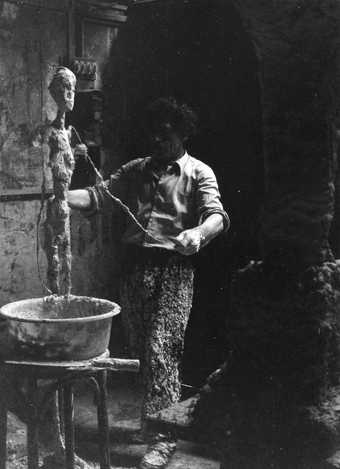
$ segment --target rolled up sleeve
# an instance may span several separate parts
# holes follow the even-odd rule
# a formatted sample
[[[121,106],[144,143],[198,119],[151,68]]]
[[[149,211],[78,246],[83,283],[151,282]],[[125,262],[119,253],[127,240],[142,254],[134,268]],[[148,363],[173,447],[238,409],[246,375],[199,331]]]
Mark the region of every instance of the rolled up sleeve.
[[[217,213],[223,215],[224,231],[228,230],[230,226],[230,219],[223,207],[216,177],[212,169],[208,165],[203,165],[199,169],[197,176],[196,204],[199,220],[199,224],[203,223],[210,215]]]
[[[121,167],[107,180],[94,186],[86,187],[90,197],[91,203],[89,208],[86,212],[86,216],[91,216],[101,212],[109,204],[110,207],[112,207],[112,203],[107,191],[108,190],[117,197],[121,198],[123,194],[124,190],[124,176],[125,174],[124,167]]]

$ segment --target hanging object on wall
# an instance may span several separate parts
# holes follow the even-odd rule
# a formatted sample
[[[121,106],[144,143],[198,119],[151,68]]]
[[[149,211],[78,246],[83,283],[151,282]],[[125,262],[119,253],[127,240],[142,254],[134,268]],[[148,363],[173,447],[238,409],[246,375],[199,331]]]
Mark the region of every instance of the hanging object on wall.
[[[99,20],[115,22],[122,22],[126,21],[126,12],[129,5],[133,3],[133,0],[122,0],[115,2],[104,0],[79,0],[75,2],[78,13],[91,18],[95,18]]]
[[[112,47],[117,37],[120,26],[126,22],[127,18],[127,10],[129,1],[123,0],[118,2],[98,1],[77,1],[75,4],[75,56],[68,65],[79,79],[78,90],[91,89],[102,89],[103,85],[103,74],[111,56]]]
[[[97,64],[95,60],[87,58],[75,57],[70,65],[70,68],[75,75],[77,79],[77,90],[80,91],[86,89],[95,89],[95,84],[97,77]]]

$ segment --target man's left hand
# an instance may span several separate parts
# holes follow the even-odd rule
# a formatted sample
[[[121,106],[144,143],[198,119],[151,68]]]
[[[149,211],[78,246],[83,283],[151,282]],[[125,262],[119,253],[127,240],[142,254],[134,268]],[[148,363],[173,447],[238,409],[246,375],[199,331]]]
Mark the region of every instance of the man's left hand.
[[[199,228],[192,228],[194,229],[189,229],[181,232],[177,237],[173,238],[175,245],[175,249],[180,253],[187,256],[197,253],[199,251],[201,244],[201,234]]]

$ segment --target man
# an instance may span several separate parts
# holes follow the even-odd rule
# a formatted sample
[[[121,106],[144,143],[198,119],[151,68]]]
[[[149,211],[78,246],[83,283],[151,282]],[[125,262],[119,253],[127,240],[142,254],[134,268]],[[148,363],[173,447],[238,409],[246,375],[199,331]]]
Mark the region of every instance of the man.
[[[140,358],[144,391],[144,398],[142,410],[142,430],[146,433],[145,419],[149,415],[178,401],[180,396],[179,366],[184,346],[184,337],[192,303],[194,271],[190,256],[196,253],[229,226],[229,219],[221,204],[219,191],[213,171],[204,163],[188,155],[185,149],[186,140],[196,131],[196,115],[185,105],[180,105],[172,98],[160,98],[148,108],[146,122],[152,145],[152,156],[134,160],[122,166],[105,184],[83,190],[70,191],[68,199],[71,208],[90,210],[95,212],[103,208],[110,200],[106,189],[119,198],[128,206],[144,229],[139,228],[134,221],[128,218],[122,239],[127,254],[122,277],[120,302],[122,309],[122,316],[132,353]],[[171,435],[153,435],[147,451],[141,462],[140,469],[156,469],[164,466],[175,449],[175,442]]]

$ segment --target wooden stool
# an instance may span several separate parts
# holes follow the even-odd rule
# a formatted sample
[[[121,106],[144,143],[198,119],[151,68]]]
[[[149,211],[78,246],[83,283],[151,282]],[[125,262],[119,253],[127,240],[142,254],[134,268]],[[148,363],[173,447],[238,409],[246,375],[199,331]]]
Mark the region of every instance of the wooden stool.
[[[49,394],[58,390],[62,395],[62,411],[64,419],[65,445],[66,452],[65,463],[66,469],[74,469],[75,450],[74,413],[74,405],[73,386],[75,382],[85,379],[90,379],[95,386],[96,392],[97,412],[99,439],[100,463],[101,469],[110,469],[109,436],[109,431],[107,409],[107,371],[116,371],[139,372],[139,360],[117,359],[108,357],[108,352],[91,360],[66,362],[44,362],[7,360],[0,362],[0,371],[3,388],[0,393],[0,469],[6,469],[7,451],[7,429],[8,393],[13,393],[13,383],[12,376],[23,378],[27,380],[27,395],[28,401],[27,418],[27,439],[28,469],[37,469],[39,456],[38,451],[39,408],[42,411],[43,403],[38,401],[38,380],[52,380],[53,384],[49,390]]]

